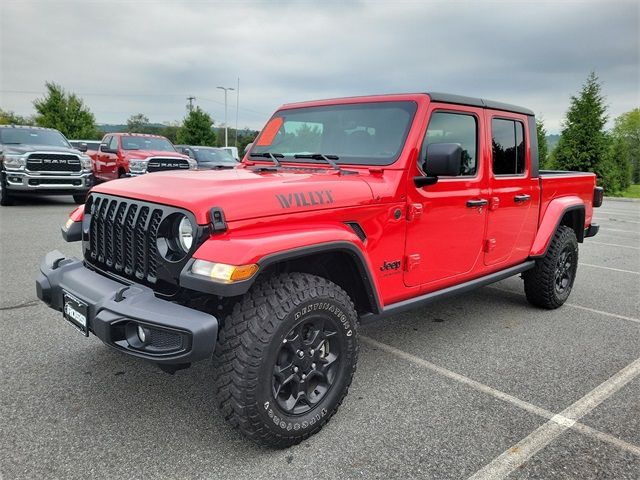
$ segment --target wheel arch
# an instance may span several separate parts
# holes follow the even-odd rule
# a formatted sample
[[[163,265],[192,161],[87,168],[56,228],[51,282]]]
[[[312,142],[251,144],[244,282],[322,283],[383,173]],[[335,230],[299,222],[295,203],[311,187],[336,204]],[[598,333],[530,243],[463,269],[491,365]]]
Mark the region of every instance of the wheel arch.
[[[530,252],[530,257],[543,257],[546,253],[553,236],[560,226],[567,226],[574,230],[577,239],[580,244],[584,241],[584,230],[586,211],[585,203],[579,197],[566,197],[552,201],[547,208],[543,217],[539,225],[539,229]]]

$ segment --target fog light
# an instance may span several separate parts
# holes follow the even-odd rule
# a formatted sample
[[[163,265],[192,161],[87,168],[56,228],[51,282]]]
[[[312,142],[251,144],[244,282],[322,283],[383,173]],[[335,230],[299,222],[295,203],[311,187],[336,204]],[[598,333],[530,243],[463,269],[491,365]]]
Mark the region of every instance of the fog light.
[[[147,336],[146,330],[142,327],[143,326],[138,325],[137,330],[137,334],[139,338],[142,343],[145,343]]]

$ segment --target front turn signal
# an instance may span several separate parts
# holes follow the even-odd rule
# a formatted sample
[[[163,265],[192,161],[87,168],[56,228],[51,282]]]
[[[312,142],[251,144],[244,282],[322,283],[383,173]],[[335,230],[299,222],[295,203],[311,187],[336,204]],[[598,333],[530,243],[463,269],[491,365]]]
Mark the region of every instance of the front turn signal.
[[[200,276],[207,277],[213,280],[225,283],[231,283],[246,280],[252,277],[257,271],[259,267],[255,264],[240,265],[238,266],[212,262],[196,259],[191,268],[192,273]]]

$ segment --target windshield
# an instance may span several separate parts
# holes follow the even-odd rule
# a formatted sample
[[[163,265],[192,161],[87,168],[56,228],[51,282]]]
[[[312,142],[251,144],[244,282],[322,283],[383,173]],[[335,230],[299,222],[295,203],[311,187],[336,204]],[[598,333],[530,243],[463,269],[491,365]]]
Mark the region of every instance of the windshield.
[[[62,147],[67,148],[71,147],[67,140],[60,132],[53,130],[22,128],[6,128],[0,128],[0,144],[17,144],[40,145]]]
[[[338,164],[389,165],[396,161],[399,156],[410,128],[417,106],[414,102],[403,101],[401,102],[382,102],[314,107],[284,110],[278,111],[265,127],[252,148],[250,154],[278,153],[284,155],[282,161],[293,160],[295,155],[318,154],[335,156]],[[304,159],[313,163],[314,159]]]
[[[122,136],[122,148],[125,150],[146,150],[163,151],[176,152],[174,147],[166,138],[160,137],[132,136]]]
[[[224,165],[237,165],[238,163],[235,159],[230,153],[226,151],[221,149],[209,148],[192,148],[198,163],[214,163]]]

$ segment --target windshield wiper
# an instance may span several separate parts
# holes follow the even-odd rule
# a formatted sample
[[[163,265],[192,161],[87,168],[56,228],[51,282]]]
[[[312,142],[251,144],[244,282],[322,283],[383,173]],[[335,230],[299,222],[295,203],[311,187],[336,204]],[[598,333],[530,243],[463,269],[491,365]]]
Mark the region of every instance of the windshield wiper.
[[[271,159],[276,167],[280,167],[281,166],[280,162],[277,158],[284,158],[284,154],[278,153],[265,152],[263,153],[250,153],[249,157],[256,157],[267,158]]]
[[[336,164],[334,160],[338,160],[340,156],[334,155],[326,155],[318,153],[311,154],[295,154],[294,157],[296,159],[306,159],[323,160],[330,164],[333,169],[340,170],[342,169]]]

